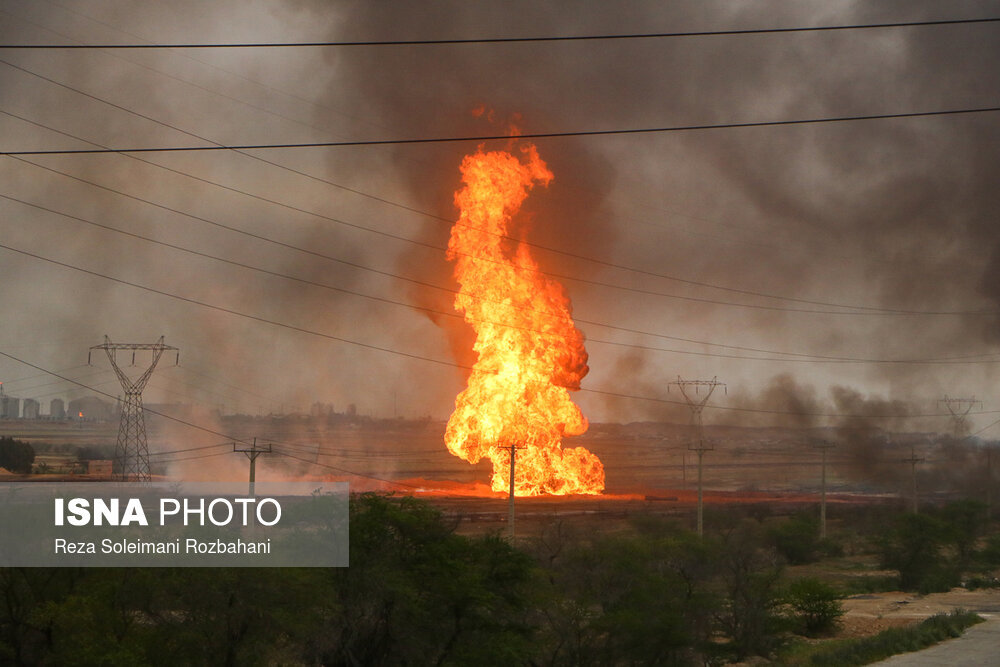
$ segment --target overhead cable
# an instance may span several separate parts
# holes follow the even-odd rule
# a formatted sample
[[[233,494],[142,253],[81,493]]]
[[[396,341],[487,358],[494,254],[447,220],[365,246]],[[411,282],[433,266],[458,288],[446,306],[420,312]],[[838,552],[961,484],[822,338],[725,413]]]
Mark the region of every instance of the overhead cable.
[[[812,26],[659,32],[635,33],[614,33],[571,35],[552,35],[503,37],[373,40],[307,41],[291,42],[219,42],[99,44],[0,44],[0,48],[10,49],[191,49],[369,47],[404,46],[451,46],[485,44],[507,44],[660,39],[780,34],[904,28],[995,23],[1000,19],[993,17],[975,18]]]

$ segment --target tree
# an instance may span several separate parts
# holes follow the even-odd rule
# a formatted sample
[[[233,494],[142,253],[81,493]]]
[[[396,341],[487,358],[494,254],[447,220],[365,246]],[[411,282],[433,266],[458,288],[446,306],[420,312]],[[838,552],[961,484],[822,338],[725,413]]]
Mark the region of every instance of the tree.
[[[805,514],[800,514],[789,518],[769,528],[767,532],[768,541],[791,565],[799,565],[814,562],[820,558],[819,521],[815,517]]]
[[[0,437],[0,467],[4,468],[13,473],[22,474],[30,474],[35,457],[35,453],[33,448],[30,444],[16,440],[10,437]]]
[[[978,501],[965,499],[952,502],[945,506],[941,512],[941,517],[947,526],[945,533],[946,540],[954,546],[958,560],[957,566],[962,570],[970,566],[975,554],[975,548],[978,541],[984,534],[988,525],[987,508],[985,504]]]
[[[351,500],[350,539],[350,567],[331,571],[333,589],[341,612],[328,620],[329,643],[316,660],[328,664],[514,664],[526,661],[530,651],[530,632],[524,621],[532,568],[528,556],[497,536],[472,538],[456,535],[437,509],[411,497],[398,498],[377,494],[361,494]]]
[[[784,599],[793,612],[793,618],[799,632],[812,637],[834,630],[840,618],[845,613],[840,600],[842,596],[835,588],[815,578],[807,577],[794,580],[789,584]]]
[[[541,611],[545,645],[538,662],[553,665],[655,664],[660,665],[680,665],[693,663],[693,654],[707,644],[711,631],[711,609],[717,602],[711,590],[713,554],[695,534],[652,518],[643,518],[636,532],[577,541],[557,551],[566,551],[557,562],[551,558],[546,562],[547,580],[552,584]]]
[[[754,524],[747,522],[723,536],[720,553],[721,577],[727,600],[718,613],[719,625],[730,640],[730,646],[738,660],[753,655],[768,656],[778,647],[784,624],[779,609],[778,583],[781,575],[781,563],[775,551],[765,546],[759,528]]]
[[[899,585],[902,590],[915,591],[923,594],[948,590],[959,583],[959,570],[952,564],[944,553],[943,548],[949,540],[951,530],[947,523],[937,518],[924,514],[907,513],[898,517],[888,531],[879,540],[881,553],[882,567],[899,571]]]

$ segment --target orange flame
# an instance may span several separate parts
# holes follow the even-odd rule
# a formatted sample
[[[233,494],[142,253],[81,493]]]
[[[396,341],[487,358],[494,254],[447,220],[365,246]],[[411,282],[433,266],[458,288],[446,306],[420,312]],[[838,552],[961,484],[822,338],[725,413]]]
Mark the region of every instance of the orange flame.
[[[462,215],[452,229],[447,258],[455,262],[455,276],[461,287],[454,304],[476,331],[475,351],[478,355],[465,390],[456,398],[456,408],[447,425],[445,443],[452,453],[475,464],[485,456],[493,462],[492,490],[508,491],[511,444],[519,448],[515,455],[515,495],[568,494],[600,494],[604,487],[604,469],[599,459],[583,447],[562,449],[561,437],[582,434],[589,425],[568,391],[577,390],[588,369],[583,337],[571,319],[569,301],[561,285],[540,273],[526,245],[511,239],[507,233],[513,217],[536,182],[546,186],[554,177],[531,144],[521,147],[523,162],[507,151],[484,152],[482,147],[462,161],[463,186],[454,196]]]

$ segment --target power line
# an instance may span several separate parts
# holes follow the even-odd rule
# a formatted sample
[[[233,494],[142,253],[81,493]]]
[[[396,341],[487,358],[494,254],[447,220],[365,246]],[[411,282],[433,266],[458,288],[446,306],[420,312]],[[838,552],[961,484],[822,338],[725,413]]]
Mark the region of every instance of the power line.
[[[392,349],[336,336],[245,313],[161,290],[110,276],[5,245],[0,244],[0,248],[19,254],[111,281],[191,304],[197,305],[229,314],[307,334],[400,356],[446,366],[471,370],[468,366]]]
[[[936,364],[969,364],[1000,363],[1000,359],[982,360],[978,355],[973,359],[880,359],[816,355],[723,344],[678,337],[581,319],[576,319],[575,323],[592,325],[618,331],[702,345],[707,345],[763,354],[784,355],[792,358],[760,357],[671,349],[614,341],[603,340],[589,337],[587,342],[669,353],[753,361],[815,363]],[[162,241],[69,214],[0,193],[1,198],[103,229],[182,252],[249,270],[319,288],[330,290],[418,311],[464,320],[462,315],[452,311],[444,311],[351,290],[270,270]],[[560,335],[514,324],[489,320],[481,322],[534,333],[549,337]],[[457,294],[463,294],[482,301],[480,297],[445,288],[437,288]],[[545,311],[532,311],[547,315]]]
[[[347,147],[453,143],[478,143],[497,140],[566,138],[669,133],[680,132],[819,124],[976,114],[1000,111],[1000,106],[990,106],[924,111],[818,117],[799,119],[663,126],[655,127],[525,133],[514,136],[508,134],[496,135],[475,135],[444,137],[434,137],[263,144],[214,144],[203,146],[163,146],[36,150],[0,151],[0,155],[14,156],[95,154],[116,153],[153,153],[227,151]]]
[[[49,372],[44,372],[18,378],[12,380],[11,379],[0,381],[0,384],[6,385],[28,380],[32,380],[43,377],[49,377]],[[60,373],[87,367],[87,364],[80,364],[78,365],[55,370],[55,372]],[[15,346],[3,346],[8,349]],[[21,391],[21,389],[17,389],[17,391]],[[63,342],[58,345],[63,345]]]
[[[306,105],[357,120],[371,120],[346,113],[339,109],[316,102],[293,92],[271,85],[237,71],[221,67],[207,60],[196,58],[188,53],[176,51],[170,54],[200,65],[250,83],[261,89],[277,93],[294,101],[299,105]],[[138,40],[148,43],[152,42],[126,30],[69,7],[49,2],[64,11]],[[5,11],[9,15],[60,37],[73,38],[50,28],[31,21],[21,16],[17,16]],[[117,56],[121,60],[156,71],[167,76],[172,76],[136,62]],[[299,122],[272,111],[264,110],[271,114],[295,122]],[[216,89],[209,89],[215,94],[224,96]],[[198,85],[186,81],[190,85]],[[312,124],[308,126],[317,129]],[[113,56],[113,52],[107,54]]]
[[[865,311],[861,313],[837,311],[823,311],[754,304],[744,304],[665,293],[552,273],[553,277],[622,290],[655,295],[689,301],[776,311],[851,315],[856,314],[879,313],[901,315],[990,315],[989,311],[920,311],[842,304],[768,294],[756,291],[717,285],[701,281],[696,281],[627,266],[512,238],[492,232],[487,232],[494,236],[523,243],[528,246],[607,267],[695,286],[751,296],[833,308]],[[338,219],[321,215],[205,179],[122,153],[145,163],[238,193],[347,226],[443,252],[444,248]],[[191,137],[210,142],[214,148],[226,148],[217,142],[108,101],[8,62],[0,60],[4,64],[50,83]],[[362,192],[239,150],[233,149],[238,153],[257,161],[384,203],[402,208],[451,225],[453,221],[367,193]],[[100,145],[10,113],[2,112],[18,119],[93,145]],[[84,152],[119,153],[106,147],[94,149],[80,149]],[[55,170],[29,161],[29,163],[44,169]],[[14,157],[26,153],[1,153]],[[532,135],[519,135],[526,138]]]
[[[188,43],[132,44],[89,44],[85,45],[47,44],[0,44],[0,48],[11,49],[169,49],[274,48],[339,47],[428,46],[571,42],[594,41],[637,40],[775,34],[883,29],[993,23],[998,22],[1000,18],[977,18],[837,25],[688,31],[612,34],[468,38],[440,39],[321,41],[289,42]]]
[[[0,355],[16,362],[37,370],[54,376],[108,398],[117,399],[117,397],[85,384],[60,375],[37,365],[0,350]],[[238,442],[246,442],[238,438],[235,438],[208,428],[144,407],[145,411],[195,429]],[[377,480],[406,487],[415,488],[419,487],[359,473],[342,468],[326,464],[314,463],[284,452],[282,455],[315,465],[336,470],[348,474]],[[222,452],[218,454],[212,454],[169,460],[162,462],[173,462],[201,458],[205,458],[229,453]],[[176,452],[195,451],[220,446],[220,444],[186,450],[172,450]],[[223,443],[227,446],[232,443]]]
[[[116,401],[118,400],[118,396],[105,392],[94,387],[72,379],[0,350],[0,355],[11,360],[55,377]],[[238,440],[227,435],[205,427],[200,426],[179,418],[148,408],[143,408],[147,412],[159,416],[186,426],[200,430],[220,437]]]
[[[739,303],[667,293],[559,274],[550,274],[552,277],[626,291],[700,303],[786,312],[798,312],[810,314],[851,315],[884,314],[899,315],[993,315],[992,311],[922,311],[844,304],[777,295],[697,281],[623,265],[501,235],[491,231],[478,230],[532,247],[606,267],[694,286],[751,296],[847,310],[833,311]],[[121,155],[169,172],[264,202],[332,222],[336,224],[383,236],[443,253],[445,248],[311,211],[152,162],[130,154]],[[333,182],[238,150],[241,155],[313,180],[450,225],[458,222]],[[223,228],[291,248],[295,247],[193,215],[115,190],[11,154],[9,156],[43,169],[167,210]],[[16,67],[21,71],[37,76],[46,81],[192,137],[212,142],[207,139],[91,95],[22,68]],[[437,289],[452,290],[358,265],[311,251],[295,248],[342,263]],[[107,149],[101,145],[0,109],[4,114],[68,137]],[[525,269],[538,273],[534,267]]]
[[[985,311],[959,312],[951,311],[914,311],[898,309],[889,309],[865,306],[854,306],[774,295],[753,291],[722,286],[665,275],[621,265],[535,244],[525,243],[529,246],[558,253],[562,255],[595,263],[599,265],[614,268],[702,287],[726,291],[759,297],[776,299],[829,307],[855,309],[882,313],[903,314],[951,315],[962,314],[972,314],[985,315],[992,314]],[[125,112],[194,138],[211,143],[211,147],[194,148],[190,150],[215,149],[227,149],[222,144],[122,106],[111,102],[9,62],[1,60],[0,61],[8,66],[53,84]],[[386,199],[358,191],[310,174],[285,166],[245,152],[236,147],[231,147],[237,152],[247,157],[317,181],[355,193],[385,203],[413,211],[431,218],[452,224],[452,221],[409,207],[394,203]],[[992,109],[965,110],[882,116],[872,116],[850,117],[820,119],[809,121],[780,121],[764,124],[789,124],[803,122],[829,122],[839,120],[853,120],[869,118],[890,117],[903,117],[917,115],[935,115],[949,113],[970,113],[975,111],[1000,110],[1000,107]],[[700,301],[768,310],[784,310],[792,312],[804,312],[811,313],[828,311],[815,311],[800,309],[788,309],[779,307],[744,304],[736,304],[676,295],[667,295],[653,291],[647,293],[660,294],[664,296],[692,301]],[[372,229],[359,225],[355,225],[336,219],[330,219],[335,222],[400,240],[441,250],[435,246],[418,242],[410,239]],[[618,289],[634,290],[636,289],[623,286],[618,286],[567,276],[554,275],[554,277],[607,286]],[[104,147],[99,149],[84,150],[84,152],[113,152],[124,153]],[[527,138],[534,136],[570,136],[574,133],[564,135],[560,134],[538,135],[520,135]],[[726,127],[723,125],[695,126],[704,128],[713,127]],[[269,202],[281,204],[265,198],[259,198]],[[94,143],[76,137],[72,137],[90,143]],[[205,179],[198,179],[206,182],[214,183]],[[178,150],[172,147],[165,150]],[[255,197],[244,191],[243,194]],[[735,127],[748,125],[731,125]],[[624,130],[620,132],[632,132],[629,130]],[[17,153],[6,153],[13,156]],[[434,140],[419,140],[423,141],[436,141]],[[510,138],[506,136],[497,138]],[[190,174],[184,174],[193,178]]]
[[[103,52],[108,56],[194,88],[268,114],[292,123],[315,130],[321,130],[319,126],[301,121],[233,96],[227,95],[216,87],[209,87],[140,62],[126,58],[114,52]],[[192,61],[231,77],[238,78],[265,89],[290,97],[298,102],[352,118],[357,118],[334,108],[326,106],[263,83],[251,77],[247,77],[236,71],[226,69],[183,53],[174,51],[172,55]],[[439,217],[431,213],[324,179],[292,169],[295,172],[367,198],[433,218]],[[73,9],[53,3],[57,7],[69,13],[146,43],[152,42],[126,30]],[[4,14],[57,36],[82,43],[69,35],[4,10],[0,10]],[[681,233],[709,238],[716,242],[733,243],[733,239],[723,236],[701,233],[682,228]],[[707,219],[673,210],[672,215],[718,225],[726,225],[716,220]],[[569,185],[585,191],[589,190],[588,186],[577,184]],[[760,247],[774,247],[767,244],[749,242]],[[278,165],[288,169],[292,168],[283,165]]]
[[[732,406],[714,405],[708,405],[707,409],[761,414],[786,415],[801,417],[832,418],[891,419],[905,419],[939,417],[949,416],[948,413],[923,413],[871,414],[849,413],[813,412],[797,412]],[[687,403],[679,401],[597,389],[581,388],[579,391],[618,398],[643,401],[687,407]],[[983,410],[969,414],[993,414],[1000,413],[1000,410]]]
[[[162,456],[177,453],[181,453],[195,451],[201,451],[224,446],[228,448],[232,445],[232,442],[226,442],[200,447],[160,451],[154,452],[150,452],[149,457],[157,456]],[[227,452],[222,453],[228,453],[228,449]]]
[[[158,464],[166,464],[213,457],[227,455],[232,452],[228,451],[209,454],[184,457],[154,461],[151,463]]]
[[[208,308],[229,314],[307,334],[409,358],[467,370],[472,370],[468,366],[351,340],[248,314],[134,283],[0,244],[0,248],[67,268],[188,303]],[[783,411],[729,406],[709,406],[713,409],[741,412],[784,415],[837,418],[856,418],[891,419],[948,416],[943,413],[917,414],[911,413],[876,415],[849,413],[818,413]],[[688,405],[680,401],[594,389],[581,388],[581,391],[620,398],[683,406]],[[224,437],[228,436],[212,430],[195,426],[185,421],[148,409],[152,413]],[[0,351],[0,356],[7,357],[41,371],[46,370]],[[82,387],[91,388],[79,382],[53,373],[57,377]],[[969,414],[996,414],[999,410],[973,412]],[[115,398],[109,393],[98,391],[102,395]]]
[[[420,486],[405,483],[391,480],[371,475],[359,473],[346,469],[340,467],[308,460],[279,450],[273,450],[276,454],[315,466],[326,468],[354,476],[365,478],[412,489],[420,489]]]
[[[193,81],[180,77],[109,51],[105,53],[109,56],[195,88],[290,122],[317,130],[318,126],[300,121],[282,114],[221,92],[218,88],[203,86]],[[357,118],[338,109],[324,105],[244,75],[239,72],[220,67],[208,61],[196,58],[186,53],[175,51],[172,55],[194,62],[232,77],[241,79],[261,88],[272,91],[293,99],[302,104],[306,104],[351,118]],[[154,42],[112,24],[71,8],[55,3],[50,3],[68,13],[113,30],[117,32],[150,45]],[[439,217],[430,213],[323,179],[318,180],[352,193],[433,218]],[[81,45],[81,40],[75,39],[71,36],[4,10],[0,12],[59,37],[69,39]],[[728,237],[694,232],[681,228],[682,233],[708,237],[716,241],[730,243],[735,242]],[[673,210],[673,215],[719,225],[726,224]],[[310,178],[318,178],[310,174],[294,171]],[[752,243],[764,247],[774,247],[767,244]],[[577,186],[586,191],[586,186]],[[895,258],[888,261],[900,261]]]
[[[523,242],[529,246],[618,269],[696,286],[740,293],[746,295],[855,310],[834,311],[741,303],[681,295],[594,280],[556,273],[547,273],[549,277],[634,293],[706,304],[764,310],[810,314],[855,315],[994,315],[994,311],[917,311],[831,303],[780,296],[710,284],[657,273],[591,258],[544,246]],[[8,156],[14,159],[52,173],[179,215],[245,236],[348,266],[428,288],[456,294],[462,294],[478,300],[483,298],[450,288],[345,260],[228,225],[103,185],[18,156]],[[245,196],[348,227],[377,234],[444,253],[445,248],[374,229],[294,206],[173,169],[127,154],[128,158]],[[349,191],[418,213],[421,211],[354,190]],[[61,132],[1,110],[0,112],[53,131]],[[30,202],[14,199],[20,203],[48,210]],[[421,213],[433,218],[451,222],[428,213]],[[322,182],[338,187],[342,186],[319,178]],[[541,271],[527,268],[536,274]],[[68,215],[57,211],[50,211],[62,215]],[[600,326],[610,326],[591,322]]]
[[[64,382],[58,379],[25,387],[19,387],[10,391],[14,391],[20,395],[27,395],[27,397],[34,397],[32,394],[35,390],[63,383]],[[103,375],[109,371],[101,370],[102,371],[92,372],[76,378],[82,380],[97,377]],[[41,395],[49,395],[47,393]],[[65,372],[63,371],[55,371],[58,372]],[[40,375],[35,377],[41,377]]]

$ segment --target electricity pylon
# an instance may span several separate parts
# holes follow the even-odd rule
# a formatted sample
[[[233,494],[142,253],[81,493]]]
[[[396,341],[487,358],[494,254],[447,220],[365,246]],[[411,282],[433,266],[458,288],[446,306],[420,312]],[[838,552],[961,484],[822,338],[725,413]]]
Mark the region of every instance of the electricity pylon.
[[[115,461],[118,472],[114,474],[114,479],[120,481],[148,482],[150,479],[148,447],[143,413],[142,392],[164,351],[170,350],[178,352],[175,363],[179,363],[179,348],[164,345],[162,335],[156,343],[149,344],[127,343],[112,343],[109,337],[105,335],[103,344],[91,347],[88,353],[88,365],[91,361],[90,354],[96,349],[104,350],[125,392],[120,418],[120,425],[115,454]],[[117,364],[116,355],[119,350],[132,351],[131,365],[135,367],[136,351],[145,350],[152,350],[152,360],[145,372],[137,380],[132,380]]]
[[[705,440],[702,413],[712,394],[717,387],[726,385],[714,377],[710,380],[684,380],[679,375],[677,380],[669,383],[668,390],[670,385],[676,385],[685,399],[691,412],[690,424],[694,433],[692,439],[689,443],[688,449],[697,452],[698,460],[697,485],[697,532],[699,537],[703,536],[703,489],[702,485],[703,457],[705,451],[713,449],[712,445]],[[701,388],[706,388],[706,394],[702,396],[692,396],[689,392],[692,387],[696,395],[700,394]]]
[[[967,422],[966,417],[976,405],[982,406],[982,402],[973,397],[967,398],[951,398],[946,396],[938,401],[946,406],[951,416],[952,426],[952,431],[955,438],[959,438],[963,435]]]

